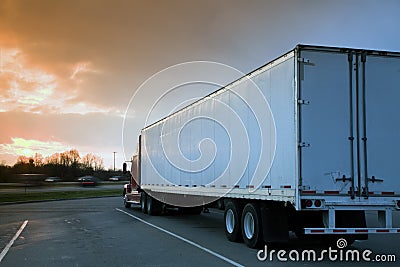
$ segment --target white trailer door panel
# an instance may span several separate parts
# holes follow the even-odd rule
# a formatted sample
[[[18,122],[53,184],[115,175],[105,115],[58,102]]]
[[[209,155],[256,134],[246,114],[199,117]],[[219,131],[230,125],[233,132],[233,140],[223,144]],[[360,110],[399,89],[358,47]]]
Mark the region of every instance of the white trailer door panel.
[[[352,198],[367,198],[371,196],[391,196],[399,194],[398,163],[398,156],[400,149],[400,107],[399,103],[400,95],[400,57],[393,55],[383,55],[376,52],[360,50],[306,50],[299,51],[299,106],[300,120],[299,127],[300,131],[299,138],[300,170],[301,176],[300,183],[302,190],[310,190],[323,193],[346,195]]]
[[[349,58],[347,53],[327,53],[323,51],[301,50],[299,61],[300,104],[300,147],[301,187],[306,190],[313,190],[319,192],[329,191],[347,194],[351,187],[352,163],[350,132],[350,119],[351,115],[350,92],[351,74],[349,70]]]
[[[362,155],[367,158],[362,161],[363,165],[363,170],[364,194],[372,196],[375,195],[385,195],[390,196],[393,192],[400,193],[399,180],[400,128],[400,58],[392,56],[371,56],[364,56],[360,63],[360,72],[361,86],[365,85],[362,91],[365,91],[365,126],[363,130],[366,137]]]

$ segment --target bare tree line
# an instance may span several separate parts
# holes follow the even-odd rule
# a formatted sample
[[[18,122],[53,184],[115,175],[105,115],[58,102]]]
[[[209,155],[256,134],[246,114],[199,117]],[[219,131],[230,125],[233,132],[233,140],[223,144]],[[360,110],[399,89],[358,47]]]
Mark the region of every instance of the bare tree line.
[[[46,157],[36,152],[32,157],[20,156],[17,158],[17,162],[12,166],[7,166],[4,164],[0,164],[0,182],[14,181],[19,174],[25,174],[29,173],[34,174],[42,174],[46,176],[56,176],[65,181],[74,181],[78,177],[86,175],[95,175],[100,178],[104,179],[110,175],[109,171],[105,171],[104,166],[104,162],[102,158],[96,155],[89,153],[81,157],[77,149],[73,149],[59,153],[55,153]]]
[[[72,167],[80,165],[80,167],[92,169],[95,171],[104,170],[104,162],[102,158],[96,155],[89,153],[82,157],[79,154],[78,150],[73,149],[60,153],[55,153],[50,156],[44,157],[39,153],[35,153],[33,157],[19,156],[16,164],[30,164],[28,163],[34,164],[35,167],[41,167],[45,165],[60,165],[68,167]]]

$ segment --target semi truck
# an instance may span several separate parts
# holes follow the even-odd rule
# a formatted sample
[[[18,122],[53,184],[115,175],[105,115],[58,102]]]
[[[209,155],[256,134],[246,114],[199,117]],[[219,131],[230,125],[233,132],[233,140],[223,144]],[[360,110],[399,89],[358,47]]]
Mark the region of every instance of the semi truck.
[[[343,236],[348,242],[367,239],[369,234],[400,234],[400,226],[394,223],[393,214],[400,211],[400,175],[398,170],[400,146],[400,53],[362,49],[305,45],[297,45],[294,49],[193,103],[142,129],[138,141],[137,154],[132,157],[131,182],[124,186],[123,196],[125,207],[129,208],[133,203],[139,204],[142,211],[150,215],[161,214],[170,206],[191,213],[201,213],[202,207],[216,205],[224,210],[224,228],[229,241],[243,241],[249,247],[254,248],[266,243],[288,241],[290,231],[301,237],[316,237],[326,240]],[[378,224],[370,226],[365,213],[374,217]]]

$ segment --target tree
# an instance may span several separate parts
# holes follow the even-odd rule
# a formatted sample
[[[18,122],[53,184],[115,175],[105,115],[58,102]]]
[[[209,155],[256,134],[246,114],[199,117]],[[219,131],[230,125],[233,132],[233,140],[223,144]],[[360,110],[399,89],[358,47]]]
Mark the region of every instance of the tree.
[[[82,158],[82,164],[84,167],[85,168],[90,168],[96,171],[105,169],[104,168],[104,163],[102,158],[96,155],[89,153]]]
[[[13,167],[14,173],[20,174],[25,173],[30,173],[33,171],[34,163],[33,165],[34,161],[33,158],[31,158],[24,156],[20,156],[17,158],[17,162]]]
[[[56,153],[52,154],[52,155],[45,158],[45,164],[47,164],[56,165],[61,164],[60,155],[60,153]]]
[[[66,166],[70,166],[70,164],[71,160],[67,151],[60,154],[60,161],[61,165]]]
[[[36,167],[39,167],[44,165],[43,158],[43,156],[41,154],[37,153],[36,152],[33,158],[34,162],[34,163]]]
[[[18,157],[17,161],[7,174],[7,178],[0,177],[0,180],[6,180],[15,174],[38,173],[50,176],[58,176],[65,180],[69,180],[73,181],[77,177],[85,175],[93,174],[94,171],[101,173],[104,171],[104,163],[102,158],[96,155],[90,153],[81,158],[77,149],[72,149],[61,153],[55,153],[44,158],[41,154],[37,153],[32,157],[20,156]],[[5,172],[1,171],[0,175],[3,176]]]
[[[94,164],[94,155],[90,153],[86,154],[81,160],[81,162],[84,168],[94,168],[92,167]]]
[[[81,160],[78,150],[74,149],[73,149],[67,152],[71,161],[71,165],[73,166],[77,166],[80,162],[80,158]]]
[[[80,157],[79,152],[75,149],[71,149],[73,150],[66,151],[60,154],[60,163],[64,166],[77,166],[80,161]]]
[[[98,156],[95,155],[94,158],[95,156],[94,165],[94,170],[97,171],[104,170],[104,164],[103,159]]]
[[[28,164],[29,162],[29,158],[25,156],[21,155],[22,156],[18,156],[17,160],[17,164]]]

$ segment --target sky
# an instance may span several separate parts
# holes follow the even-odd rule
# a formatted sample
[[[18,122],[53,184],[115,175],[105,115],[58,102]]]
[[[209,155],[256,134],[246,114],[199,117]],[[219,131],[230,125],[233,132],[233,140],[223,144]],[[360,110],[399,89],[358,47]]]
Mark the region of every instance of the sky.
[[[134,123],[128,137],[132,142],[126,145],[122,140],[124,118],[133,95],[149,77],[173,65],[193,61],[209,61],[221,63],[247,73],[292,49],[299,43],[307,44],[350,47],[394,51],[400,51],[400,2],[385,0],[322,1],[314,0],[201,0],[142,1],[138,0],[36,0],[1,0],[0,5],[0,162],[13,165],[18,155],[31,156],[36,152],[46,156],[71,149],[78,149],[81,155],[92,153],[103,157],[106,168],[112,168],[114,151],[116,156],[116,167],[121,168],[122,162],[135,151],[134,143],[143,125],[143,117],[148,107],[141,105],[130,107],[131,119]],[[142,97],[150,96],[153,92],[143,91]]]

